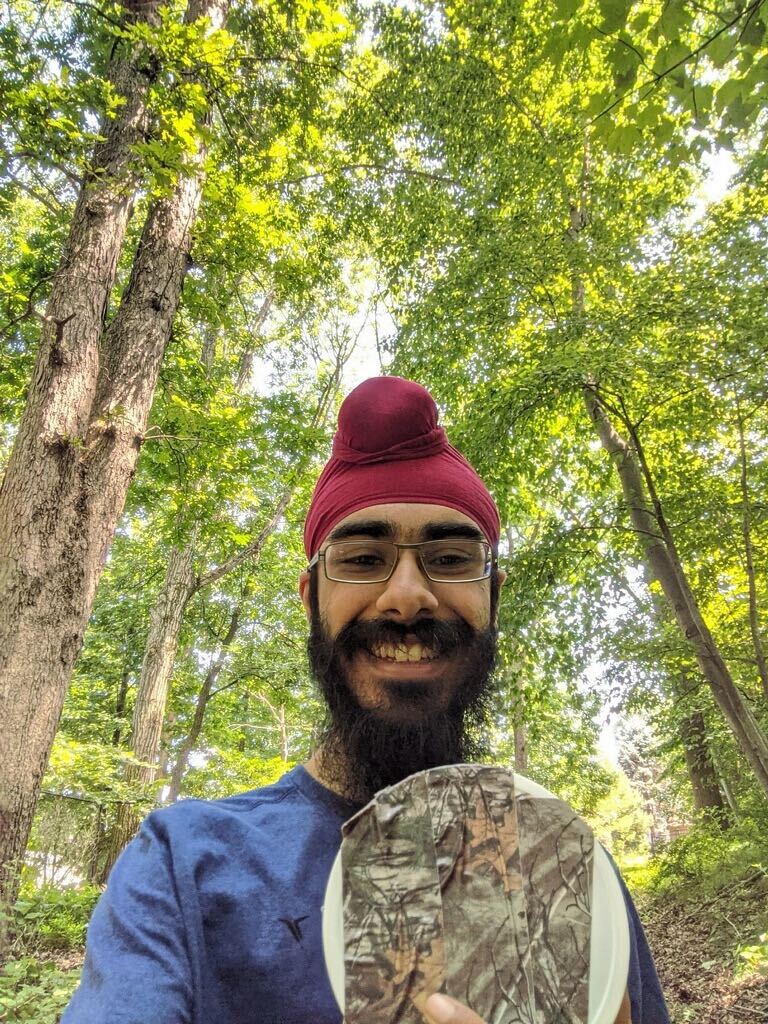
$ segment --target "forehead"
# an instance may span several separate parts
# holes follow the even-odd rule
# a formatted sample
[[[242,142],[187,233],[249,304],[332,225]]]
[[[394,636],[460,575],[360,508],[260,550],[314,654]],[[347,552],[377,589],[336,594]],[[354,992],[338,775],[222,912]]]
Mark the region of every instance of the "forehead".
[[[335,524],[326,540],[333,540],[337,534],[353,536],[354,527],[359,527],[359,535],[381,536],[407,543],[423,539],[430,534],[431,529],[438,528],[443,532],[453,524],[462,532],[476,532],[478,537],[483,536],[476,522],[460,511],[443,505],[420,503],[384,503],[357,510]]]

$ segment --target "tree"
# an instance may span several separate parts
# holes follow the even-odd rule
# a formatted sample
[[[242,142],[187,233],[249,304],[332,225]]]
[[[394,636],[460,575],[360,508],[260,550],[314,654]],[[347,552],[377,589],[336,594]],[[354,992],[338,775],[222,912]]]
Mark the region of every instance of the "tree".
[[[106,118],[73,214],[68,239],[51,286],[33,379],[0,491],[0,548],[4,552],[0,585],[0,670],[5,710],[0,791],[0,901],[11,901],[45,766],[102,567],[138,456],[163,354],[186,273],[206,151],[204,129],[208,109],[204,91],[188,78],[179,89],[187,101],[188,150],[170,185],[150,202],[129,279],[114,317],[105,326],[105,316],[141,174],[133,150],[143,143],[149,123],[148,94],[157,71],[148,42],[161,23],[162,3],[125,1],[120,38],[106,76],[117,97],[117,115]],[[227,5],[223,0],[190,0],[183,28],[203,46],[221,29]]]
[[[302,161],[322,150],[323,136],[313,123],[334,66],[322,58],[337,55],[350,34],[349,22],[331,5],[286,11],[233,2],[226,32],[222,27],[230,3],[191,0],[183,17],[177,5],[128,1],[110,8],[52,3],[38,16],[26,10],[30,29],[3,36],[20,128],[7,135],[9,168],[22,152],[44,170],[42,185],[22,167],[13,187],[45,200],[48,180],[82,163],[83,183],[69,232],[70,246],[49,288],[36,281],[16,322],[26,329],[35,312],[34,292],[48,293],[49,306],[37,366],[0,497],[0,523],[15,545],[23,535],[34,565],[3,541],[10,555],[3,581],[12,600],[4,602],[2,628],[13,634],[15,646],[3,647],[15,708],[5,764],[19,765],[10,773],[5,835],[12,835],[12,849],[0,851],[18,862],[44,763],[101,570],[146,431],[152,399],[185,277],[213,287],[207,295],[189,285],[190,311],[216,313],[216,284],[240,297],[239,281],[271,269],[273,290],[309,294],[328,266],[333,229],[318,216],[310,190],[301,188]],[[70,49],[56,52],[56,65],[33,50],[52,23]],[[88,260],[95,260],[94,288],[80,289],[85,305],[70,320],[67,299],[76,281],[89,280]],[[300,288],[294,285],[301,267],[311,265],[300,218],[317,228],[316,260]],[[34,717],[32,760],[23,765],[15,753],[29,715]],[[87,129],[94,107],[104,116],[100,136]],[[222,324],[203,316],[210,348]],[[300,174],[289,203],[282,203],[290,173]],[[244,377],[253,353],[245,346],[240,363]],[[40,153],[53,137],[52,161]],[[201,255],[209,261],[202,274],[195,260]],[[197,219],[203,188],[205,217]],[[92,155],[82,142],[96,138]],[[134,204],[140,225],[130,224]],[[277,238],[285,251],[276,259]]]
[[[650,819],[643,807],[640,795],[623,771],[617,773],[614,769],[612,773],[612,784],[610,790],[598,803],[589,820],[596,836],[614,856],[620,858],[645,853],[648,845],[648,834],[651,823]]]

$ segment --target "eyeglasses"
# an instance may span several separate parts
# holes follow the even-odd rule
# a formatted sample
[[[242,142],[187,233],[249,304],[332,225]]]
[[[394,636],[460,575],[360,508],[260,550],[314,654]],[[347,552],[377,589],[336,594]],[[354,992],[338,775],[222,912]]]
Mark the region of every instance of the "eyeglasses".
[[[389,580],[398,564],[400,550],[416,549],[422,570],[429,580],[442,583],[479,581],[490,577],[494,562],[490,545],[484,541],[456,539],[442,539],[413,544],[402,544],[380,540],[343,541],[332,543],[312,558],[308,566],[309,570],[322,558],[326,577],[332,581],[348,583],[381,583]]]

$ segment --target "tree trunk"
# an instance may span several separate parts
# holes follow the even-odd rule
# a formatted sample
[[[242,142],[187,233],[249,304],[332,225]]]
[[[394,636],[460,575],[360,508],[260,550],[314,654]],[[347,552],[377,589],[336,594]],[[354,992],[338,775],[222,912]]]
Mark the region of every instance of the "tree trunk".
[[[706,725],[703,713],[697,710],[684,716],[680,723],[680,733],[688,772],[693,792],[695,809],[714,818],[724,831],[732,824],[719,784],[706,733]]]
[[[738,819],[740,813],[740,809],[730,780],[726,778],[724,772],[719,775],[720,785],[734,819]]]
[[[528,770],[528,747],[527,728],[525,724],[521,722],[514,730],[515,762],[515,771],[525,775]]]
[[[139,178],[132,147],[143,138],[147,124],[147,94],[154,72],[147,49],[140,45],[127,54],[119,46],[107,72],[110,83],[124,101],[114,119],[104,118],[89,172],[75,206],[67,240],[51,288],[28,399],[0,490],[0,705],[3,709],[3,728],[0,734],[0,920],[3,906],[14,901],[18,873],[67,684],[95,588],[94,559],[83,559],[77,535],[70,537],[73,517],[60,514],[73,490],[73,466],[67,450],[85,435],[99,362],[99,339]],[[160,1],[141,4],[125,1],[124,22],[158,24]]]
[[[159,738],[164,714],[169,682],[175,660],[179,631],[187,603],[195,593],[214,584],[249,560],[257,560],[266,542],[277,526],[288,505],[296,487],[296,478],[287,484],[269,520],[249,544],[226,561],[214,567],[191,582],[189,591],[179,610],[179,624],[174,633],[169,631],[163,643],[163,658],[157,660],[157,670],[153,684],[153,692],[162,695],[162,699],[153,700],[146,713],[153,717],[152,734]],[[120,806],[110,846],[110,853],[104,872],[104,880],[120,852],[138,829],[139,821],[132,807],[126,804]],[[346,356],[339,352],[335,369],[319,399],[312,418],[312,424],[316,426],[325,421],[331,410]],[[146,756],[139,755],[134,739],[134,749],[141,760],[146,760],[154,767],[158,755],[146,749]],[[270,293],[265,300],[260,311],[260,324],[267,315],[272,298]],[[141,694],[140,682],[137,705]],[[179,776],[175,786],[181,785]],[[303,457],[302,462],[308,458],[308,454]],[[205,705],[200,711],[204,715]]]
[[[609,455],[617,472],[632,524],[640,542],[649,572],[659,583],[676,621],[737,741],[753,770],[759,785],[768,798],[768,740],[742,696],[702,615],[679,557],[671,530],[668,525],[637,432],[624,417],[631,443],[621,436],[612,421],[609,407],[594,381],[587,377],[582,386],[582,395],[588,415],[603,448]],[[570,201],[568,234],[572,242],[571,303],[574,320],[580,323],[584,318],[586,293],[578,256],[578,249],[584,230],[589,223],[588,206],[590,159],[588,140],[585,135],[578,197]]]
[[[240,359],[236,384],[237,390],[242,391],[249,383],[253,368],[253,364],[259,341],[261,340],[261,331],[270,311],[274,298],[274,292],[269,291],[265,296],[256,318],[256,321],[250,333],[250,339],[243,349]]]
[[[243,716],[245,722],[247,720],[250,702],[250,695],[247,689],[243,696]],[[244,730],[237,744],[237,749],[239,753],[244,754],[246,749],[246,738]]]
[[[169,195],[154,202],[147,216],[128,285],[115,318],[103,333],[103,321],[135,189],[133,146],[145,129],[147,76],[136,61],[147,59],[143,51],[113,68],[117,89],[126,99],[115,122],[106,122],[106,142],[96,151],[94,165],[100,169],[84,186],[74,213],[69,239],[55,278],[28,400],[0,493],[0,700],[4,714],[0,760],[0,907],[14,898],[20,864],[71,672],[82,641],[97,584],[140,449],[161,362],[180,294],[200,192],[200,175],[194,168],[177,180]],[[207,16],[215,28],[222,24],[226,0],[190,0],[186,20]],[[156,22],[159,2],[131,0],[126,5],[130,17]],[[195,165],[200,169],[205,155],[201,145]]]
[[[285,704],[280,704],[278,712],[278,725],[280,737],[281,755],[283,761],[287,762],[289,758],[289,742],[285,710]]]
[[[603,447],[610,456],[617,471],[632,524],[641,544],[651,574],[659,583],[676,621],[741,749],[751,766],[762,790],[768,797],[768,741],[740,692],[704,620],[679,559],[670,530],[665,518],[637,437],[633,447],[618,433],[594,387],[588,384],[583,391],[586,408]]]
[[[227,633],[223,640],[218,654],[208,671],[198,694],[192,724],[180,747],[170,780],[167,802],[172,803],[178,799],[184,774],[187,768],[189,757],[201,733],[208,704],[213,695],[213,688],[225,664],[229,649],[237,634],[240,623],[240,609],[238,605],[233,611]]]
[[[748,464],[743,420],[740,409],[738,409],[739,456],[740,470],[740,484],[742,504],[742,535],[744,547],[748,588],[750,633],[752,638],[755,660],[762,689],[763,698],[768,702],[768,667],[760,628],[757,595],[756,578],[752,540],[752,510],[749,492],[748,473]]]
[[[279,735],[280,755],[283,761],[287,763],[289,756],[289,740],[285,710],[285,705],[281,704],[277,707],[263,694],[257,692],[256,696],[268,709],[272,715]]]
[[[124,777],[128,783],[148,785],[155,781],[160,749],[160,739],[164,718],[168,687],[178,646],[178,639],[186,606],[195,589],[195,579],[193,565],[194,547],[190,544],[181,549],[175,547],[171,552],[165,579],[158,598],[152,609],[150,627],[134,708],[131,745],[134,755],[142,764],[128,764]],[[131,803],[121,803],[118,808],[104,871],[105,878],[123,848],[136,832],[140,819]]]
[[[174,549],[170,558],[164,586],[151,613],[152,620],[135,704],[132,747],[137,758],[146,764],[146,768],[130,764],[126,769],[126,780],[150,784],[154,780],[159,754],[159,741],[162,730],[169,685],[177,653],[179,636],[187,604],[196,593],[229,573],[249,559],[258,558],[264,544],[276,527],[293,493],[294,485],[290,485],[284,492],[271,518],[252,542],[226,562],[212,569],[205,576],[195,577],[191,567],[196,545],[193,540],[182,550]],[[119,806],[109,846],[109,853],[104,869],[104,881],[123,848],[138,830],[140,819],[132,805],[126,803]]]
[[[112,745],[117,747],[120,743],[126,708],[130,671],[127,662],[122,671],[116,702],[115,711],[116,724],[112,737]]]

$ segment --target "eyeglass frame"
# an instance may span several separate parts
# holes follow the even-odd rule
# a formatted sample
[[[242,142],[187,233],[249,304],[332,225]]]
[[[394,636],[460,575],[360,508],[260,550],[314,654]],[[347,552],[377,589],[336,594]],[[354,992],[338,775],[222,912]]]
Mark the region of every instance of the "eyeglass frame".
[[[325,577],[330,582],[355,585],[369,585],[385,583],[390,580],[399,564],[400,556],[399,552],[403,549],[418,549],[418,563],[426,579],[434,583],[467,583],[478,582],[491,578],[494,568],[498,567],[497,555],[490,543],[483,539],[476,539],[471,542],[482,544],[486,550],[486,562],[488,566],[488,573],[482,576],[470,579],[436,580],[430,576],[425,566],[420,549],[426,544],[440,543],[442,540],[430,540],[414,543],[400,543],[379,538],[371,538],[372,543],[385,543],[397,549],[397,556],[386,578],[375,580],[339,580],[329,576],[325,559],[325,552],[328,548],[338,544],[351,543],[365,543],[365,540],[357,541],[351,539],[332,541],[325,550],[316,552],[307,565],[307,571],[311,571],[322,557]]]

